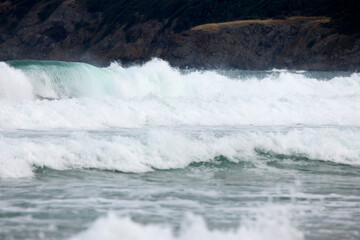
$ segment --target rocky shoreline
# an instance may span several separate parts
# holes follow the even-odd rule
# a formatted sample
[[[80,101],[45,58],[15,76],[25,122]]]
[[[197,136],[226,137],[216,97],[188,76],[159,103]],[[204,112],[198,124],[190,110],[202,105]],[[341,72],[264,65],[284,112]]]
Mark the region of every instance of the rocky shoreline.
[[[240,69],[263,70],[277,68],[281,69],[335,71],[360,71],[360,40],[358,36],[338,34],[334,29],[325,26],[330,20],[326,17],[291,17],[286,19],[248,20],[202,25],[177,33],[173,32],[173,26],[166,18],[162,21],[154,20],[134,24],[129,27],[125,26],[114,27],[114,32],[94,31],[99,28],[103,15],[88,12],[72,0],[63,2],[44,22],[39,19],[38,9],[32,9],[10,32],[9,27],[11,23],[0,26],[0,61],[19,59],[77,61],[100,65],[106,65],[113,61],[120,61],[125,64],[141,63],[156,57],[166,60],[173,66],[182,67]],[[8,11],[6,1],[0,4],[0,14],[4,14]]]

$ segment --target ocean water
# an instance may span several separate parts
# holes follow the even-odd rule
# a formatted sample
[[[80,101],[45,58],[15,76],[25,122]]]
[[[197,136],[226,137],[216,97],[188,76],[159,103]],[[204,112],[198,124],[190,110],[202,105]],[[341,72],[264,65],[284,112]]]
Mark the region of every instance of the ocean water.
[[[0,62],[0,239],[69,239],[73,240],[110,239],[186,239],[303,240],[360,239],[360,74],[345,72],[314,72],[281,70],[263,71],[202,71],[194,69],[184,70],[173,68],[161,60],[155,59],[145,64],[125,68],[115,62],[103,69],[82,63],[31,61]]]

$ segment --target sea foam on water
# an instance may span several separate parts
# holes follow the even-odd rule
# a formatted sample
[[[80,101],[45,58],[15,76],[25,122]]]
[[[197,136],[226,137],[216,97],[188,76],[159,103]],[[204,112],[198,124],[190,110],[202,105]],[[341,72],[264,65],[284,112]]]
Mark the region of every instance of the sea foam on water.
[[[227,127],[217,131],[204,128],[197,131],[185,128],[176,131],[162,128],[144,130],[130,129],[118,131],[81,132],[67,133],[57,131],[51,132],[51,136],[42,137],[42,132],[27,132],[25,137],[18,136],[14,138],[11,132],[4,133],[0,138],[0,147],[2,151],[0,158],[0,177],[7,178],[31,177],[36,167],[46,167],[59,170],[80,169],[95,169],[137,173],[153,171],[155,169],[170,169],[183,168],[192,163],[201,162],[213,162],[216,157],[223,156],[233,162],[248,162],[260,166],[263,162],[261,155],[276,157],[278,155],[288,158],[306,157],[307,161],[318,160],[360,166],[360,128],[335,129],[331,128],[281,128],[275,129],[250,127],[239,129],[232,129]]]
[[[193,215],[187,215],[182,224],[180,230],[177,234],[173,232],[170,226],[162,225],[146,225],[138,223],[127,217],[123,218],[117,217],[114,213],[110,213],[105,217],[99,218],[85,231],[69,239],[72,240],[95,240],[99,239],[110,240],[151,240],[155,239],[164,240],[221,240],[225,239],[230,240],[276,240],[280,239],[293,240],[303,240],[305,235],[294,227],[284,215],[259,215],[259,218],[244,221],[242,226],[235,229],[225,231],[223,230],[210,230],[207,226],[205,222],[201,217]]]
[[[154,60],[144,65],[125,68],[115,63],[104,69],[81,63],[64,63],[52,62],[41,65],[31,62],[25,66],[11,67],[2,62],[0,66],[3,73],[0,77],[0,129],[56,129],[60,128],[75,129],[100,129],[116,127],[120,128],[150,126],[203,125],[209,126],[236,125],[293,125],[297,124],[310,125],[345,125],[360,126],[360,74],[355,73],[349,76],[335,76],[327,80],[310,77],[303,73],[283,71],[268,72],[266,75],[241,73],[238,77],[228,77],[213,71],[196,71],[185,73],[169,66],[165,61]]]
[[[180,71],[161,60],[155,59],[143,65],[125,68],[115,62],[106,68],[99,68],[83,63],[45,62],[20,62],[0,63],[2,73],[0,77],[0,133],[1,162],[0,177],[29,177],[37,167],[47,167],[60,170],[90,168],[128,172],[146,172],[155,169],[183,168],[194,162],[206,162],[223,155],[233,162],[253,160],[260,154],[281,154],[354,165],[360,164],[360,74],[326,77],[319,72],[317,79],[304,72],[277,71],[261,72],[240,72],[235,76],[227,76],[215,71]],[[19,134],[23,130],[49,132],[50,136]],[[98,131],[98,135],[88,134],[89,130]],[[221,129],[220,133],[212,131],[213,127]],[[198,129],[194,135],[191,129]],[[19,135],[15,139],[12,134]]]
[[[174,68],[164,61],[155,59],[145,64],[126,68],[117,63],[101,68],[82,63],[39,61],[13,61],[0,63],[0,176],[1,187],[0,203],[3,216],[0,220],[0,238],[11,239],[68,239],[77,240],[106,239],[163,239],[180,240],[195,239],[294,240],[311,239],[359,239],[359,192],[356,184],[359,180],[360,150],[360,73],[290,71],[286,70],[256,71],[219,70],[205,71]],[[194,213],[183,218],[185,211]]]

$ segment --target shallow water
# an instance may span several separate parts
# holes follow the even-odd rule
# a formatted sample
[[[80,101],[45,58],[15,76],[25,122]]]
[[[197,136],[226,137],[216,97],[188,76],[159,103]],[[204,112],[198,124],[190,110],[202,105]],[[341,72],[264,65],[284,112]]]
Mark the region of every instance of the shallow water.
[[[0,180],[0,239],[249,239],[360,239],[360,75],[356,73],[295,72],[280,70],[261,72],[235,71],[178,71],[158,59],[144,65],[125,69],[115,63],[107,68],[96,68],[86,64],[74,63],[19,61],[0,64]]]

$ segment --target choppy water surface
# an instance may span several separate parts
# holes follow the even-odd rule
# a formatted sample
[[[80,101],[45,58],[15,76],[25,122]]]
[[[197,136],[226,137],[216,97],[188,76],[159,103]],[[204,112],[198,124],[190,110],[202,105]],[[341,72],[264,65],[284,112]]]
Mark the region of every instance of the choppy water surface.
[[[360,91],[360,74],[350,73],[295,72],[279,70],[264,72],[232,71],[180,71],[159,60],[154,60],[144,65],[125,68],[115,63],[106,69],[79,63],[19,61],[0,64],[0,239],[360,239]]]

